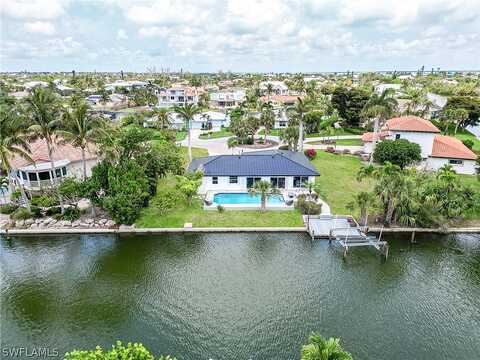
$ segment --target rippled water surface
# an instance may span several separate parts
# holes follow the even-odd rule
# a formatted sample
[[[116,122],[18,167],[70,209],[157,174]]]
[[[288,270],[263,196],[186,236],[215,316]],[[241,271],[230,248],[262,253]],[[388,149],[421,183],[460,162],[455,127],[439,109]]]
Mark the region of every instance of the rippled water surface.
[[[403,239],[390,239],[390,258],[384,263],[374,250],[357,249],[343,262],[340,252],[324,241],[312,241],[306,236],[298,234],[206,234],[202,235],[145,236],[123,237],[88,235],[79,236],[17,237],[0,241],[1,281],[1,325],[2,347],[21,346],[49,346],[63,352],[75,348],[91,348],[97,344],[108,346],[118,339],[142,342],[156,354],[175,354],[181,359],[298,359],[300,346],[313,330],[326,335],[341,337],[345,348],[353,353],[355,359],[478,359],[480,352],[480,235],[460,235],[455,238],[425,237],[413,246]]]

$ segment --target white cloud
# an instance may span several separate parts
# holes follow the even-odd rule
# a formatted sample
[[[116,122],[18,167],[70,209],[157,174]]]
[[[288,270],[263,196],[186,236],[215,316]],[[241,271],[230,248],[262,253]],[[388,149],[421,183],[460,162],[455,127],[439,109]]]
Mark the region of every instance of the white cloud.
[[[35,22],[28,22],[24,24],[25,29],[28,33],[44,35],[51,35],[55,34],[55,27],[51,22],[37,21]]]
[[[117,32],[117,40],[124,40],[128,39],[128,36],[125,30],[123,29],[119,29]]]
[[[0,3],[0,12],[12,18],[21,19],[32,19],[45,20],[57,18],[63,14],[66,1],[58,0],[2,0]]]

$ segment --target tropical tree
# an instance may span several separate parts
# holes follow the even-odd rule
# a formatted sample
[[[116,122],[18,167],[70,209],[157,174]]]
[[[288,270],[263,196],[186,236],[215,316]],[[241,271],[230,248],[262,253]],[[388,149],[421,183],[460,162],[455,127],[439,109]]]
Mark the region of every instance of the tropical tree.
[[[274,91],[273,84],[269,82],[266,86],[267,102],[270,102],[270,96],[273,92]]]
[[[287,113],[292,118],[298,123],[298,151],[303,153],[304,130],[304,119],[305,115],[310,109],[310,105],[305,102],[299,97],[298,97],[295,105],[287,109]]]
[[[362,112],[365,117],[374,117],[374,132],[372,149],[372,153],[374,152],[377,141],[378,140],[379,122],[383,123],[387,118],[393,114],[395,110],[398,103],[396,99],[393,97],[394,93],[394,89],[386,89],[379,95],[378,93],[374,92],[363,108]],[[374,162],[373,161],[373,156],[370,157],[370,163]]]
[[[62,121],[62,129],[57,130],[56,134],[62,137],[64,141],[72,144],[73,146],[81,149],[82,162],[83,166],[83,181],[87,178],[86,158],[85,155],[87,148],[90,144],[96,141],[98,132],[102,129],[102,123],[99,117],[93,116],[88,112],[89,108],[87,103],[84,101],[79,103],[72,109],[68,109],[64,111]]]
[[[262,180],[255,182],[254,183],[253,187],[249,189],[249,193],[252,195],[260,195],[261,199],[261,210],[264,211],[266,210],[266,206],[267,198],[272,195],[275,195],[280,193],[279,189],[275,187],[272,187],[270,182]]]
[[[188,205],[192,205],[193,198],[197,193],[198,189],[201,184],[202,172],[198,171],[194,173],[188,173],[184,176],[177,176],[177,189],[186,197]]]
[[[260,118],[260,122],[264,127],[265,135],[264,133],[265,139],[265,144],[267,140],[267,136],[269,132],[273,127],[275,123],[275,114],[273,111],[270,103],[266,103],[268,104],[264,104],[261,114]]]
[[[368,212],[375,200],[375,195],[369,192],[363,191],[354,195],[354,200],[348,204],[350,208],[360,208],[360,217],[359,224],[365,226],[368,222]]]
[[[57,132],[59,131],[61,122],[60,115],[60,109],[56,95],[48,89],[35,88],[30,96],[25,99],[26,109],[29,115],[31,124],[28,128],[28,132],[30,133],[32,138],[39,138],[46,142],[48,155],[51,167],[50,181],[53,189],[54,185],[55,167],[53,157],[54,148],[58,141]],[[63,213],[63,204],[61,196],[57,189],[57,194]]]
[[[152,113],[156,117],[155,126],[158,129],[167,129],[169,128],[171,124],[170,122],[169,113],[168,109],[164,108],[155,108]]]
[[[0,178],[0,191],[2,194],[3,199],[5,204],[7,203],[6,194],[6,193],[8,190],[9,185],[9,181],[8,177],[2,176]]]
[[[181,106],[175,106],[174,111],[176,112],[184,119],[186,126],[188,134],[188,153],[189,161],[192,162],[191,131],[191,123],[195,115],[200,113],[201,109],[197,105],[193,104],[185,104]]]
[[[384,221],[387,226],[391,224],[395,208],[398,202],[399,196],[397,196],[401,193],[403,186],[403,174],[399,166],[386,162],[383,166],[376,168],[373,175],[377,180],[374,190],[377,196],[379,196],[381,202],[384,210],[385,217]]]
[[[422,89],[419,89],[410,87],[406,89],[404,97],[409,100],[407,104],[405,113],[408,115],[418,115],[424,117],[426,115],[433,104],[432,103],[427,96],[426,92]]]
[[[289,123],[288,127],[284,129],[281,131],[280,136],[280,140],[281,140],[287,144],[290,150],[297,151],[298,142],[299,138],[299,127]]]
[[[447,122],[447,128],[446,132],[448,133],[449,126],[450,124],[454,124],[454,134],[456,135],[459,127],[463,127],[462,128],[466,126],[466,122],[469,118],[469,113],[466,109],[460,108],[455,109],[453,108],[449,108],[444,111],[444,117]]]
[[[342,346],[340,344],[340,339],[334,338],[325,339],[318,334],[312,334],[309,338],[309,343],[301,347],[301,360],[353,360],[351,354],[343,350]]]

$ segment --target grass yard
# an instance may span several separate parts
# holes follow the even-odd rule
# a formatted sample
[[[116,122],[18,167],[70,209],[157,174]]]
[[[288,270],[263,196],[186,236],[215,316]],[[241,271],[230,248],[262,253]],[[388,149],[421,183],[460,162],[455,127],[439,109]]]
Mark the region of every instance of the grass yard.
[[[339,155],[327,153],[322,151],[318,151],[317,156],[312,162],[319,171],[321,176],[317,178],[317,183],[320,184],[323,192],[322,196],[326,197],[325,201],[330,205],[333,214],[349,214],[350,212],[345,206],[352,200],[354,195],[362,191],[369,191],[373,186],[366,181],[359,183],[356,179],[356,175],[362,164],[358,157],[350,155]]]
[[[478,139],[475,135],[471,133],[467,130],[459,130],[456,135],[451,135],[462,141],[468,139],[473,141],[474,145],[472,149],[475,153],[480,155],[480,139]]]
[[[203,148],[192,147],[192,158],[204,157],[209,155],[208,152],[208,150]],[[185,163],[185,166],[187,166],[189,162],[188,155],[188,149],[189,148],[181,146],[180,149],[183,154]]]
[[[140,217],[136,222],[136,226],[140,228],[165,227],[170,228],[183,227],[186,222],[192,223],[194,227],[271,227],[276,226],[289,227],[302,226],[301,214],[297,210],[289,211],[225,211],[221,213],[217,211],[204,211],[202,205],[202,200],[196,199],[190,206],[184,199],[181,193],[176,196],[178,200],[173,209],[168,210],[165,214],[161,214],[158,208],[153,200],[148,208],[144,209]],[[177,195],[176,185],[176,181],[174,177],[167,177],[159,181],[158,188],[158,192],[172,192]]]
[[[199,137],[201,139],[213,139],[218,138],[229,137],[233,135],[228,129],[223,129],[219,131],[209,132],[202,133]]]
[[[359,135],[364,134],[362,133],[366,131],[364,129],[348,128],[343,128],[336,130],[336,131],[334,135],[336,136],[341,135]],[[317,133],[306,134],[305,137],[308,138],[325,136],[329,136],[331,135],[324,131]],[[269,135],[275,136],[279,136],[282,130],[280,129],[273,129],[269,131]],[[263,129],[258,132],[259,135],[264,135],[264,131]]]
[[[337,139],[336,141],[336,145],[347,146],[363,146],[363,143],[361,139]],[[325,145],[332,146],[335,144],[324,144],[320,141],[314,141],[312,142],[306,142],[305,145],[308,146],[309,144],[314,145]]]
[[[176,131],[176,141],[180,141],[184,140],[187,136],[187,132],[185,131]]]

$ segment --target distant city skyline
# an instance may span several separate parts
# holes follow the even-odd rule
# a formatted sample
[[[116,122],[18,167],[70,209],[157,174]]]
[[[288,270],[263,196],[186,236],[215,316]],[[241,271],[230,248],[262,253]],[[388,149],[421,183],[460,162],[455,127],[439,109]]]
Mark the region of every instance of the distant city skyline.
[[[0,71],[53,72],[57,71],[142,72],[155,68],[157,72],[167,68],[172,71],[209,72],[225,71],[240,72],[330,72],[359,71],[415,71],[424,65],[426,72],[439,68],[443,70],[480,70],[480,0],[405,0],[401,2],[386,0],[323,0],[319,1],[271,0],[267,1],[243,0],[185,0],[181,2],[170,0],[147,1],[101,0],[11,0],[0,3],[1,19]]]

